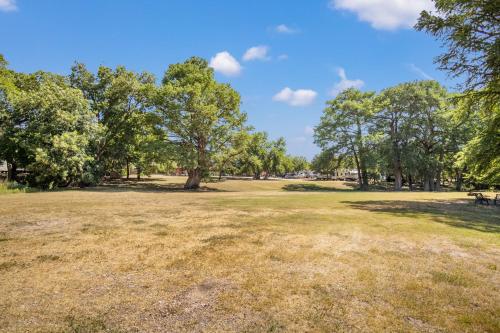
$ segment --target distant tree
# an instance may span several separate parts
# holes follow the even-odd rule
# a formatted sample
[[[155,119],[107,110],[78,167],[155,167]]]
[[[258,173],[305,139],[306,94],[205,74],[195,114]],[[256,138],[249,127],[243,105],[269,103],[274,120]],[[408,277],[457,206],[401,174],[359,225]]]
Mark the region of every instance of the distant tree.
[[[302,156],[289,156],[289,159],[291,163],[291,167],[289,171],[292,172],[298,172],[308,170],[310,169],[310,165],[306,158]]]
[[[163,79],[163,84],[158,90],[156,98],[156,106],[164,117],[163,125],[170,140],[175,149],[176,160],[178,165],[186,169],[188,173],[188,179],[184,187],[188,189],[198,188],[202,178],[207,176],[212,164],[214,155],[228,149],[235,135],[244,128],[246,115],[239,110],[240,102],[240,95],[228,84],[222,84],[215,81],[213,71],[204,59],[193,57],[183,63],[170,65]]]
[[[314,157],[311,163],[311,168],[315,171],[321,174],[325,174],[328,176],[333,175],[340,167],[343,159],[342,156],[336,156],[335,152],[331,149],[327,149],[322,151]]]
[[[269,150],[271,149],[271,144],[268,139],[268,136],[266,132],[256,132],[249,135],[248,141],[243,154],[239,157],[237,163],[239,167],[239,172],[246,174],[252,174],[255,179],[260,179],[262,173],[264,169],[265,160]]]
[[[213,164],[215,168],[219,175],[219,181],[222,177],[222,175],[225,171],[236,172],[238,169],[238,165],[240,158],[245,154],[248,147],[251,136],[246,130],[241,130],[232,137],[230,141],[227,142],[225,147],[214,154],[213,160]]]
[[[368,92],[365,93],[353,88],[342,91],[334,100],[327,101],[327,107],[324,111],[319,124],[315,130],[315,142],[321,146],[324,150],[331,150],[343,155],[351,155],[354,159],[358,174],[359,185],[361,189],[367,189],[368,185],[367,161],[368,155],[366,144],[366,138],[373,111],[373,102],[374,92]]]
[[[284,138],[281,137],[276,140],[271,142],[269,146],[270,147],[265,156],[263,162],[263,167],[265,174],[265,180],[272,174],[277,175],[283,174],[285,172],[287,160],[286,151],[286,142]]]

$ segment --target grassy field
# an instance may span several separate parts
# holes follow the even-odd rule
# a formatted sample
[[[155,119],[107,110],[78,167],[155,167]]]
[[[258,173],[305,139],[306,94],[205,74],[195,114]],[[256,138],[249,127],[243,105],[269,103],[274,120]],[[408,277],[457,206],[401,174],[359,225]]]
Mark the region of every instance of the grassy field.
[[[358,192],[341,182],[273,181],[230,181],[208,184],[199,192],[183,192],[180,183],[185,179],[164,177],[141,182],[119,183],[90,189],[32,193],[12,193],[0,195],[0,332],[153,332],[202,331],[275,332],[286,331],[309,332],[500,332],[500,207],[475,206],[465,193]]]

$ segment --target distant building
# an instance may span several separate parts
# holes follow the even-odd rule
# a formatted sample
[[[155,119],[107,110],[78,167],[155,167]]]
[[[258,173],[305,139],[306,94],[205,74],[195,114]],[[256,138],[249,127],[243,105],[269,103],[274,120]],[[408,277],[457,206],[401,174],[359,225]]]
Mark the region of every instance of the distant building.
[[[358,178],[358,174],[356,169],[340,169],[334,172],[334,177],[335,179],[346,180],[357,180]]]

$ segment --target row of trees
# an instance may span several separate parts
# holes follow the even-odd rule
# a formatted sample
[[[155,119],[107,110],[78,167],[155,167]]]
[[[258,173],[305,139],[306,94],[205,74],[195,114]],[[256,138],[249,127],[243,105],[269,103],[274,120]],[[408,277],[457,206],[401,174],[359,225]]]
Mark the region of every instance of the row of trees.
[[[214,78],[214,73],[205,60],[194,57],[182,63],[169,66],[159,87],[152,74],[132,72],[123,67],[113,69],[101,66],[95,75],[78,62],[67,77],[45,72],[29,74],[19,73],[7,68],[7,62],[0,55],[0,160],[7,161],[9,180],[16,180],[18,168],[28,171],[27,181],[30,185],[49,188],[74,184],[87,185],[98,183],[106,175],[121,175],[124,170],[128,179],[132,167],[136,169],[138,178],[142,173],[163,172],[178,168],[186,170],[189,176],[185,188],[197,188],[203,178],[211,172],[231,172],[252,174],[256,177],[295,171],[303,167],[305,159],[287,156],[284,138],[272,141],[262,132],[252,133],[252,129],[246,125],[246,115],[240,111],[240,96],[230,85],[218,83]]]
[[[369,181],[384,175],[393,177],[395,190],[400,190],[404,181],[412,188],[415,181],[422,183],[425,190],[439,190],[443,178],[455,178],[457,190],[461,188],[464,177],[473,184],[500,185],[500,22],[498,0],[434,0],[436,13],[423,11],[415,28],[429,33],[441,41],[446,51],[435,60],[437,64],[452,77],[462,80],[461,93],[450,94],[435,81],[425,81],[405,83],[384,90],[379,94],[351,89],[344,91],[328,103],[320,122],[315,131],[315,140],[324,149],[313,161],[314,168],[329,173],[341,166],[355,166],[358,172],[360,188],[367,188]]]
[[[466,168],[460,161],[458,153],[472,137],[477,123],[472,117],[465,121],[455,116],[460,105],[455,105],[451,95],[435,81],[418,81],[398,85],[384,90],[379,95],[372,92],[362,92],[353,88],[345,90],[333,100],[329,101],[319,124],[315,130],[315,140],[325,151],[319,156],[329,156],[330,160],[327,165],[334,167],[352,165],[357,169],[360,188],[366,189],[370,181],[378,180],[383,175],[394,177],[394,188],[400,191],[405,180],[412,189],[415,182],[422,183],[425,190],[438,190],[443,178],[455,177],[458,188],[460,188]]]

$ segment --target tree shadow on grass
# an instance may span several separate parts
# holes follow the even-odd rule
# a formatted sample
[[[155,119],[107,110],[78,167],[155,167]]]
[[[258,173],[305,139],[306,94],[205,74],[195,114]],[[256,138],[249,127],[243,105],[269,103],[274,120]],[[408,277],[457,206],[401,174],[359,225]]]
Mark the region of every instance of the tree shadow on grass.
[[[333,187],[323,186],[315,184],[287,184],[282,187],[282,189],[286,191],[305,192],[331,192],[346,191],[350,192],[353,190],[349,189],[341,189]]]
[[[417,218],[422,217],[430,218],[436,222],[446,224],[454,227],[470,229],[483,232],[494,233],[500,233],[500,207],[490,206],[476,206],[471,202],[461,199],[457,200],[413,201],[392,201],[388,200],[370,201],[341,201],[353,208],[357,209],[391,214],[396,216]]]
[[[142,180],[116,180],[108,181],[96,187],[88,187],[83,189],[84,191],[105,192],[152,192],[150,193],[159,192],[185,192],[194,193],[217,192],[227,192],[223,190],[206,186],[202,186],[198,189],[192,190],[186,190],[183,183],[168,183],[159,179],[149,178]]]

